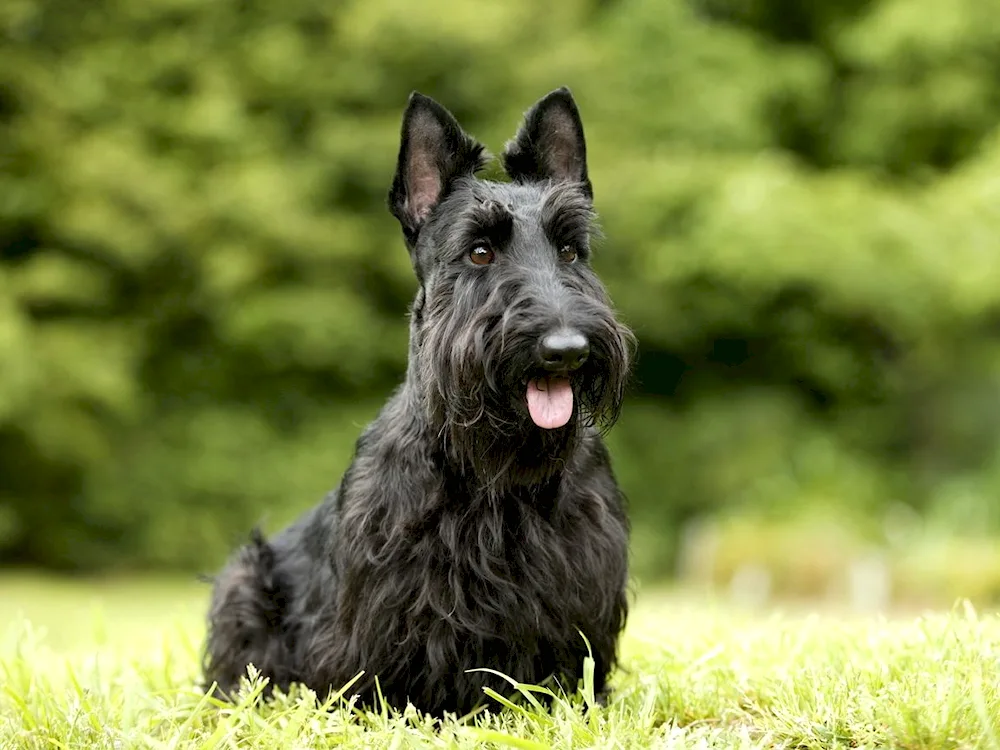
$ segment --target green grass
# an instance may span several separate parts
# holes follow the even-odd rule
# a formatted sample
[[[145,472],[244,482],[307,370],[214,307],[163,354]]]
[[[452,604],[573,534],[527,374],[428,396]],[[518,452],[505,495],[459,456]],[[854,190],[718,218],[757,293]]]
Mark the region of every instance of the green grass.
[[[549,713],[532,708],[532,691],[523,687],[521,700],[505,712],[437,725],[412,711],[361,713],[345,701],[317,708],[314,698],[304,692],[260,706],[257,684],[236,707],[218,705],[202,696],[195,687],[205,593],[203,586],[154,581],[70,582],[22,577],[0,579],[0,627],[7,633],[0,649],[0,748],[311,748],[498,747],[689,748],[799,747],[1000,748],[1000,620],[959,607],[953,613],[885,620],[801,614],[760,615],[689,597],[640,594],[623,647],[625,670],[616,677],[617,690],[608,706],[587,712],[588,690],[558,701]]]

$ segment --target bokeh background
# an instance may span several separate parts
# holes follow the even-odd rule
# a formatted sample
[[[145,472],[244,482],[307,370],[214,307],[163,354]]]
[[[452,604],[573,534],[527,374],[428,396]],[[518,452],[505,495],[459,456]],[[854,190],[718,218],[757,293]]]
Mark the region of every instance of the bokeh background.
[[[1000,602],[1000,3],[996,0],[516,0],[471,3],[456,0],[4,0],[0,5],[0,566],[95,574],[159,570],[184,575],[215,569],[255,522],[274,531],[336,484],[359,432],[403,375],[407,310],[415,285],[396,223],[384,208],[406,96],[415,88],[438,99],[495,152],[513,133],[525,108],[557,85],[571,86],[584,117],[597,205],[607,235],[594,262],[642,344],[634,390],[610,441],[619,476],[632,502],[636,577],[712,586],[745,598],[846,597],[857,604]]]

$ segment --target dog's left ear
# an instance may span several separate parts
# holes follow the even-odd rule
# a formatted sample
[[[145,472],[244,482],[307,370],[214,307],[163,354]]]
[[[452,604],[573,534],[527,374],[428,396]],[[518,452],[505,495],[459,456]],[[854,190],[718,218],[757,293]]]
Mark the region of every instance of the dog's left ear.
[[[447,109],[431,98],[414,91],[410,96],[401,127],[401,141],[396,171],[388,198],[390,210],[399,221],[408,240],[412,245],[420,228],[431,212],[446,195],[456,179],[465,176],[471,176],[483,166],[487,157],[483,145],[464,132],[455,118]]]
[[[592,188],[588,175],[586,159],[586,146],[582,122],[574,99],[569,89],[564,86],[543,97],[526,113],[524,122],[514,138],[506,144],[502,159],[506,171],[513,180],[520,182],[546,181],[579,183],[587,196],[592,199]]]

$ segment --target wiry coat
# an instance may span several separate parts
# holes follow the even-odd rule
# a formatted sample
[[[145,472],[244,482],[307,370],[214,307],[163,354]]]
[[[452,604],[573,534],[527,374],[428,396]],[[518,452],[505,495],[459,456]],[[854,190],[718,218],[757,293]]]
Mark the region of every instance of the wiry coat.
[[[523,682],[538,683],[552,677],[563,689],[575,689],[589,642],[596,664],[596,689],[604,690],[626,614],[628,520],[599,431],[614,422],[621,404],[634,339],[616,319],[589,261],[593,216],[582,126],[569,91],[561,89],[538,101],[503,156],[512,183],[484,182],[473,177],[485,160],[483,148],[463,132],[448,112],[427,97],[412,95],[403,123],[399,164],[388,202],[400,222],[420,286],[411,313],[409,364],[405,381],[358,440],[355,455],[337,490],[270,542],[259,538],[241,550],[216,579],[210,616],[205,675],[228,694],[252,663],[278,686],[301,682],[322,693],[339,688],[363,671],[365,675],[350,689],[371,702],[376,678],[387,702],[400,707],[409,702],[428,712],[466,712],[484,699],[484,685],[505,692],[504,682],[475,668],[492,668]],[[582,332],[589,342],[589,357],[572,375],[573,418],[559,429],[539,429],[529,417],[524,386],[538,371],[538,340],[557,326]],[[470,247],[488,247],[492,261],[482,266],[469,262]]]

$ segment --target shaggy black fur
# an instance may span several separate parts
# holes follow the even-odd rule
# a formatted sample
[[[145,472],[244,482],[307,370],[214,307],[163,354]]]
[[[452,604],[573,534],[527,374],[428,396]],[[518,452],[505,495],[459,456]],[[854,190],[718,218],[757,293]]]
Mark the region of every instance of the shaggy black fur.
[[[488,182],[474,177],[488,156],[441,105],[414,92],[402,123],[402,143],[388,204],[401,225],[419,285],[412,308],[408,370],[405,381],[362,435],[341,484],[319,505],[269,542],[257,536],[233,558],[215,581],[204,674],[229,695],[251,663],[282,689],[297,681],[325,694],[365,672],[351,690],[372,703],[376,676],[386,701],[401,708],[408,702],[431,713],[466,712],[484,700],[483,686],[509,693],[505,682],[473,668],[490,668],[535,685],[549,678],[564,689],[575,690],[589,643],[596,662],[596,689],[603,692],[626,616],[628,521],[599,431],[617,419],[635,340],[616,319],[602,285],[590,267],[590,241],[595,229],[583,128],[571,93],[559,88],[536,103],[501,158],[512,183]],[[541,429],[530,416],[525,393],[530,381],[552,375],[569,377],[574,397],[571,421],[561,427]],[[571,362],[540,355],[541,342],[554,332],[583,338],[590,349]]]

